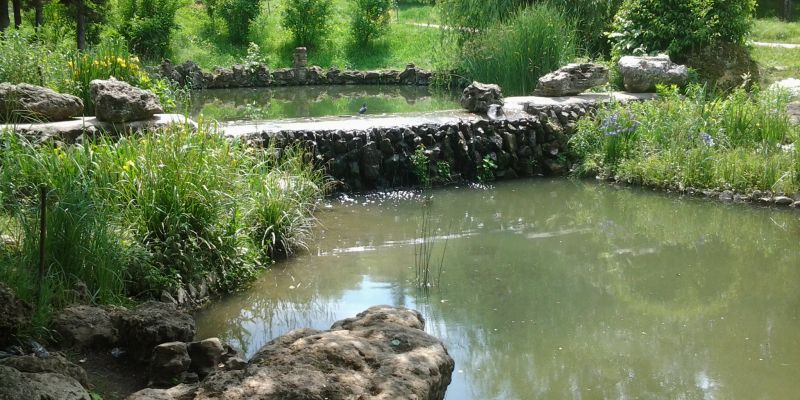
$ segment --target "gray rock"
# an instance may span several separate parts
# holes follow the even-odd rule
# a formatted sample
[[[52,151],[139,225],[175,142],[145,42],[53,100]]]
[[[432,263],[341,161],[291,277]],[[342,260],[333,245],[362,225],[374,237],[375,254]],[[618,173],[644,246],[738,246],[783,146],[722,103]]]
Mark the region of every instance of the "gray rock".
[[[789,93],[791,97],[796,98],[800,97],[800,79],[789,78],[774,83],[768,87],[772,90],[785,90]]]
[[[651,92],[655,90],[657,84],[675,84],[681,86],[685,85],[688,80],[688,68],[682,65],[674,64],[667,55],[662,55],[646,57],[626,56],[621,58],[618,63],[619,68],[624,80],[624,86],[627,91],[636,93]]]
[[[240,370],[244,369],[247,365],[247,361],[239,357],[232,357],[227,360],[226,360],[224,364],[226,369],[231,370]]]
[[[0,83],[0,121],[18,122],[23,121],[59,121],[82,115],[84,108],[81,98],[71,95],[58,93],[50,89],[28,84],[13,85],[8,83]]]
[[[56,315],[52,323],[53,329],[60,335],[61,345],[66,347],[75,346],[82,348],[102,348],[115,346],[118,339],[118,332],[113,324],[111,314],[104,308],[82,305],[66,308]]]
[[[495,104],[502,106],[504,103],[501,89],[498,85],[492,84],[485,84],[478,82],[474,82],[463,90],[462,96],[460,100],[461,106],[471,112],[476,113],[487,113],[491,105]]]
[[[14,356],[0,360],[0,365],[7,367],[13,368],[21,372],[32,373],[56,373],[68,376],[76,381],[81,385],[85,387],[89,385],[87,374],[83,368],[69,361],[62,355],[58,353],[54,353],[46,358],[40,358],[33,355]]]
[[[555,97],[576,95],[594,87],[605,85],[609,80],[609,73],[607,68],[598,64],[587,63],[579,64],[569,64],[555,71],[543,76],[538,80],[538,84],[534,92],[535,96]]]
[[[207,377],[193,393],[186,395],[185,399],[225,399],[229,400],[258,399],[266,400],[289,399],[401,399],[442,400],[450,382],[454,363],[441,342],[424,332],[424,321],[418,311],[379,305],[369,309],[355,317],[335,323],[331,330],[322,332],[309,329],[296,330],[276,339],[260,349],[244,369],[218,372]],[[134,393],[128,400],[157,399],[176,399],[165,390]]]
[[[73,378],[57,373],[33,373],[23,372],[11,367],[0,365],[0,397],[4,400],[43,400],[47,399],[70,400],[91,400],[89,393]]]
[[[168,389],[145,389],[137,392],[129,396],[126,400],[189,400],[194,398],[194,394],[197,390],[197,384],[181,384]]]
[[[793,208],[800,208],[800,201],[796,201],[790,205]]]
[[[129,354],[135,361],[148,362],[155,346],[162,343],[179,341],[184,342],[192,341],[195,331],[194,321],[190,315],[177,309],[176,305],[172,304],[151,301],[143,304],[130,312],[121,314],[118,326],[120,336],[120,342],[127,346]]]
[[[202,378],[206,376],[214,370],[221,361],[223,356],[226,352],[224,345],[218,338],[210,338],[197,342],[193,342],[188,345],[188,353],[191,359],[191,370],[195,372]]]
[[[25,328],[30,325],[31,321],[32,309],[30,305],[23,301],[17,298],[12,289],[0,281],[0,346],[4,347],[12,343],[15,336],[20,330]]]
[[[90,84],[91,95],[95,105],[95,114],[99,121],[116,123],[151,119],[156,114],[164,112],[156,95],[149,91],[135,87],[123,81],[119,81],[112,77],[108,80],[93,80]]]
[[[150,382],[150,386],[163,387],[167,387],[172,386],[183,381],[183,374],[188,371],[192,360],[189,355],[186,343],[180,342],[169,342],[158,345],[154,348],[148,371]]]
[[[786,196],[777,196],[773,199],[776,205],[787,206],[791,205],[794,203],[794,199],[791,198]]]
[[[492,104],[487,111],[487,118],[492,121],[505,120],[506,118],[503,107],[497,104]]]

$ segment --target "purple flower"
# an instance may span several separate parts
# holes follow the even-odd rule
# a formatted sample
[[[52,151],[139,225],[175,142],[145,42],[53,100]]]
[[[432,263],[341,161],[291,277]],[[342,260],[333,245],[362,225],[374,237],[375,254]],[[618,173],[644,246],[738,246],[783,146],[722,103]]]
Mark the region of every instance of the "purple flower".
[[[701,132],[700,137],[707,146],[712,147],[716,144],[713,138],[709,134],[705,132]]]

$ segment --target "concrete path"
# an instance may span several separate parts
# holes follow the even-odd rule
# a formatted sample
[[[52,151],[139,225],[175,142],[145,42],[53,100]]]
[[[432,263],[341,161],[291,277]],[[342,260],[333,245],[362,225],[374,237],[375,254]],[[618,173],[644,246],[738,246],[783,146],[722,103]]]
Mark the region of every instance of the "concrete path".
[[[800,48],[800,44],[779,43],[767,42],[754,42],[751,42],[753,45],[761,47],[782,48],[791,49],[795,49]]]
[[[160,128],[170,125],[188,122],[196,128],[196,123],[180,114],[156,114],[152,119],[143,121],[136,121],[125,123],[111,123],[98,121],[94,116],[84,117],[79,117],[64,121],[41,123],[0,124],[0,131],[10,129],[25,135],[38,136],[43,139],[50,138],[56,138],[61,140],[72,141],[85,132],[93,133],[98,132],[126,133]]]

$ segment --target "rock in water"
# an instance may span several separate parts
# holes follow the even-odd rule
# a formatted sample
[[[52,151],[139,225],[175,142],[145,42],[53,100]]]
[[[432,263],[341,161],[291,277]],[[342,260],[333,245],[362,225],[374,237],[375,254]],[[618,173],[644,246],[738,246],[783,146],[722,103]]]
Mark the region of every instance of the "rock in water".
[[[93,80],[90,84],[91,95],[95,105],[95,113],[98,121],[118,123],[151,119],[153,115],[164,112],[156,95],[149,91],[135,87],[123,81],[119,81],[112,77],[108,80]]]
[[[336,322],[328,332],[308,329],[295,330],[263,346],[243,369],[223,371],[212,374],[196,387],[181,386],[167,390],[145,390],[131,395],[128,400],[159,399],[186,399],[203,400],[220,399],[233,400],[256,399],[267,400],[290,399],[361,399],[365,400],[402,399],[443,400],[455,364],[441,341],[423,332],[424,321],[418,312],[403,308],[377,306],[369,309],[352,318]],[[174,392],[181,387],[180,394]]]
[[[555,97],[576,95],[594,87],[605,85],[609,80],[609,73],[607,68],[601,65],[589,63],[577,64],[569,64],[555,71],[543,76],[538,80],[538,84],[534,92],[535,96]]]
[[[619,68],[624,80],[625,89],[630,92],[639,93],[651,92],[655,91],[657,84],[663,84],[668,85],[675,84],[681,86],[685,85],[688,80],[688,68],[683,65],[674,64],[667,55],[663,55],[645,57],[627,56],[621,58],[618,63]]]
[[[29,121],[37,122],[48,121],[59,121],[82,115],[84,106],[80,98],[66,94],[61,94],[47,88],[26,84],[13,85],[8,83],[0,83],[0,121],[14,122]]]
[[[462,107],[473,113],[487,113],[490,106],[494,104],[502,106],[504,103],[501,88],[495,84],[485,84],[475,81],[464,89],[460,101]]]

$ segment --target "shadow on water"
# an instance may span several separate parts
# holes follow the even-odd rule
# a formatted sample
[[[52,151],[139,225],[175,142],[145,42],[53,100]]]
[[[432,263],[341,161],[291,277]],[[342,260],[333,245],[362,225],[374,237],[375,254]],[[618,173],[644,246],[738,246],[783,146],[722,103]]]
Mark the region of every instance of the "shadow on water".
[[[419,86],[337,85],[339,86],[307,86],[245,89],[220,89],[200,91],[193,93],[191,115],[194,119],[200,115],[220,122],[334,116],[351,116],[357,113],[362,104],[367,104],[369,115],[434,111],[460,108],[457,94]]]
[[[499,184],[492,189],[454,188],[435,191],[431,216],[441,229],[451,226],[442,286],[424,295],[414,287],[413,248],[419,217],[420,197],[404,193],[341,198],[319,213],[322,227],[310,252],[269,270],[251,290],[220,301],[198,315],[199,336],[221,336],[251,354],[270,339],[298,327],[326,329],[337,319],[348,317],[374,304],[396,304],[419,309],[426,316],[428,331],[444,340],[457,365],[447,399],[568,398],[594,399],[615,398],[790,398],[800,390],[795,371],[800,361],[800,218],[796,212],[722,204],[563,180],[524,180]]]

